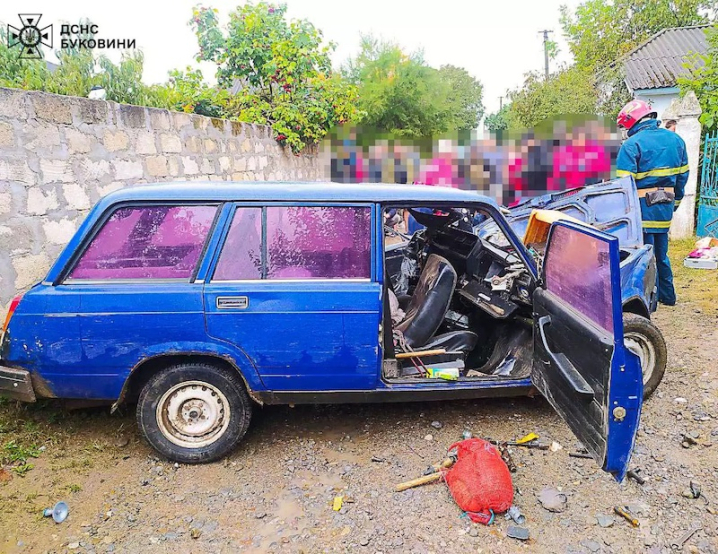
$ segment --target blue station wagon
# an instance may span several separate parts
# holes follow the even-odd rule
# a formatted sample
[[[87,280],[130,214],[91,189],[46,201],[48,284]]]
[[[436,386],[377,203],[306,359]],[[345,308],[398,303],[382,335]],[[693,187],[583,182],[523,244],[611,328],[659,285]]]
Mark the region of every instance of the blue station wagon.
[[[213,461],[228,454],[246,434],[255,404],[415,401],[526,395],[538,389],[602,467],[620,480],[624,478],[637,430],[646,382],[664,371],[665,343],[649,317],[655,306],[655,265],[650,247],[630,241],[640,223],[633,181],[618,180],[507,210],[475,192],[430,186],[316,183],[175,183],[135,186],[109,194],[96,204],[45,278],[11,303],[0,346],[0,393],[27,402],[39,397],[104,401],[114,407],[136,402],[138,426],[149,444],[170,460],[188,463]],[[525,245],[528,217],[553,206],[571,218],[556,217],[543,240]],[[401,209],[421,227],[411,237],[397,238],[384,224],[387,211]],[[607,210],[596,210],[595,196]]]

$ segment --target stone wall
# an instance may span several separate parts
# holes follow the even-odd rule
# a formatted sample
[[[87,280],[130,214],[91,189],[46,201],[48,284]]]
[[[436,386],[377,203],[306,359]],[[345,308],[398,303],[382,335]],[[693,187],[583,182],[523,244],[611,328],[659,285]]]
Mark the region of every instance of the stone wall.
[[[277,145],[268,128],[200,116],[88,99],[0,88],[0,318],[4,313],[12,297],[42,279],[93,204],[109,192],[129,185],[160,181],[213,180],[320,180],[322,174],[316,151],[297,156]]]

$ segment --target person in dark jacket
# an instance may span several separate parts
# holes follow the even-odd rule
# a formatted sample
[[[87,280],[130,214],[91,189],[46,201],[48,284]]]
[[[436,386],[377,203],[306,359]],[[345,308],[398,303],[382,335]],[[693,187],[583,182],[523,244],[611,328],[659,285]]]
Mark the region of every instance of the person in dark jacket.
[[[678,134],[660,127],[656,112],[644,101],[634,99],[622,109],[617,118],[618,126],[627,130],[628,137],[621,147],[617,161],[617,173],[619,177],[632,176],[636,183],[641,209],[644,243],[653,245],[657,266],[658,294],[659,302],[668,305],[675,305],[676,299],[672,272],[668,255],[668,234],[673,215],[682,200],[689,172],[686,144]]]

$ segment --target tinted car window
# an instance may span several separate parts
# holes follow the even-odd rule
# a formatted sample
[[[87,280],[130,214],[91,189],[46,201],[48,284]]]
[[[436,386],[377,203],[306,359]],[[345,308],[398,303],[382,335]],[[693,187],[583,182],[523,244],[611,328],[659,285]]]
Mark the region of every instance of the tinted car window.
[[[235,280],[260,279],[262,274],[261,230],[262,212],[261,208],[238,208],[235,212],[228,234],[221,252],[213,278],[214,281],[221,280]]]
[[[190,279],[199,258],[217,210],[217,206],[147,206],[123,208],[116,210],[94,238],[70,274],[70,279]]]
[[[370,278],[371,217],[369,208],[359,207],[267,207],[267,279],[348,278]]]
[[[554,228],[548,252],[544,263],[546,288],[604,329],[613,333],[612,295],[609,250],[609,243],[589,235],[560,226]]]

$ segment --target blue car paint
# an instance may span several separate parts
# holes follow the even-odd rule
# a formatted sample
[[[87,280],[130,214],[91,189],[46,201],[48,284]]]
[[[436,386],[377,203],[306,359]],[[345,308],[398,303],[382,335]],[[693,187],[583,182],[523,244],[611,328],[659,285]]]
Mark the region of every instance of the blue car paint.
[[[640,358],[625,347],[622,318],[621,285],[619,246],[618,238],[609,235],[609,262],[611,266],[611,278],[613,341],[614,346],[611,364],[610,380],[608,384],[608,413],[606,414],[608,427],[606,453],[603,469],[613,475],[620,483],[625,477],[635,441],[643,399],[643,382]],[[561,226],[589,235],[598,236],[598,232],[567,221],[560,221],[555,223],[550,232],[549,239],[555,228]],[[625,409],[625,415],[621,418],[614,417],[613,410],[616,406]]]
[[[107,195],[94,207],[48,273],[44,281],[27,292],[15,313],[2,352],[4,363],[30,370],[46,396],[117,400],[130,373],[143,362],[165,354],[205,354],[228,359],[239,368],[251,391],[337,391],[399,391],[492,390],[496,396],[530,388],[531,380],[402,384],[387,384],[379,378],[383,355],[380,338],[383,274],[382,209],[390,204],[450,206],[479,204],[492,215],[535,277],[538,269],[492,199],[471,192],[439,187],[279,183],[243,184],[185,183],[134,187]],[[373,233],[372,280],[359,283],[318,283],[308,292],[294,283],[248,282],[243,288],[250,300],[251,311],[241,315],[254,318],[249,327],[280,325],[276,336],[270,328],[261,332],[268,348],[279,351],[271,355],[262,354],[261,341],[245,335],[241,346],[232,342],[239,337],[222,336],[222,315],[214,314],[208,303],[223,290],[207,281],[223,238],[217,230],[226,228],[234,202],[279,202],[301,205],[329,202],[372,205]],[[224,206],[216,220],[194,282],[62,284],[63,275],[111,209],[128,204],[205,202],[209,198]],[[283,352],[276,346],[286,344],[286,334],[297,319],[290,312],[318,315],[311,324],[295,330],[288,347]],[[610,459],[606,467],[618,467],[622,461]],[[299,363],[300,373],[286,370]],[[173,341],[165,341],[170,329]],[[318,328],[327,325],[327,334]]]

